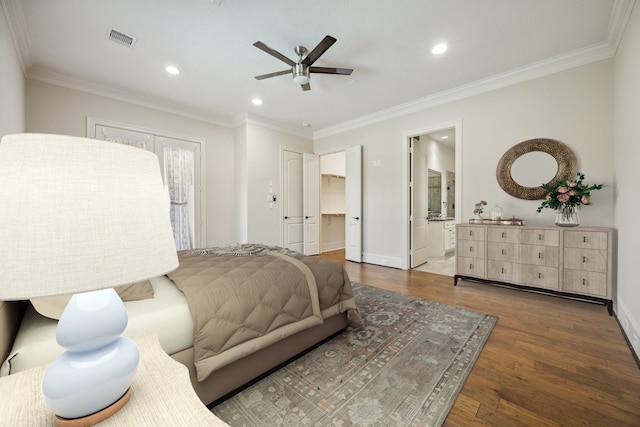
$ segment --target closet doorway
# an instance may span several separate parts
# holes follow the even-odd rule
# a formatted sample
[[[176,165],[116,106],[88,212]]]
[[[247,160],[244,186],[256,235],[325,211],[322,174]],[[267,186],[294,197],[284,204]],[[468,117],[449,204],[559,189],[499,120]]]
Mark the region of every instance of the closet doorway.
[[[349,261],[362,262],[362,146],[356,145],[340,151],[320,155],[320,233],[321,252],[336,251],[344,251],[344,258]]]
[[[344,151],[337,152],[320,156],[320,171],[321,179],[320,183],[321,231],[321,252],[325,252],[345,249],[346,231],[346,157]]]

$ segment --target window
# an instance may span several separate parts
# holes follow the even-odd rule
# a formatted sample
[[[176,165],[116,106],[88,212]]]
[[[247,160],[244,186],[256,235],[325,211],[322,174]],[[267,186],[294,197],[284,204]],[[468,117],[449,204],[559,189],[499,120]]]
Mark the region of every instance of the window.
[[[165,186],[168,202],[168,207],[177,250],[190,249],[197,247],[202,247],[204,242],[204,228],[202,224],[204,217],[204,208],[205,204],[203,187],[205,175],[201,161],[203,157],[201,154],[204,144],[200,141],[163,136],[156,132],[142,131],[126,126],[110,124],[102,124],[89,118],[88,125],[88,131],[89,137],[133,146],[153,152],[157,155]]]

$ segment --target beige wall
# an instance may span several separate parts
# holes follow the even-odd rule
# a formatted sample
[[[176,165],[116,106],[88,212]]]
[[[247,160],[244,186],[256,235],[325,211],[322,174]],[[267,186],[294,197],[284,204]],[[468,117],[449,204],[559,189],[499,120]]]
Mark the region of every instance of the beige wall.
[[[640,67],[640,7],[636,4],[615,59],[614,76],[614,116],[615,160],[615,226],[618,230],[617,263],[617,289],[615,289],[617,304],[616,312],[623,328],[632,341],[636,354],[640,354],[640,299],[640,262],[638,262],[638,251],[640,247],[640,222],[637,215],[640,210],[640,199],[637,195],[640,178],[638,171],[638,162],[640,158],[640,80],[638,74]]]
[[[27,79],[26,84],[26,132],[66,134],[77,136],[86,136],[87,117],[92,117],[177,135],[206,140],[207,173],[206,180],[206,212],[206,246],[223,245],[236,242],[234,206],[235,202],[233,179],[234,175],[234,166],[232,161],[234,154],[234,133],[233,129],[108,98]]]
[[[357,144],[363,144],[363,250],[366,260],[383,258],[406,263],[406,244],[407,222],[402,191],[406,184],[402,171],[406,161],[403,151],[404,135],[429,127],[458,120],[462,120],[461,143],[461,170],[456,170],[456,179],[461,183],[461,221],[466,222],[473,214],[473,205],[483,198],[491,207],[496,203],[500,204],[506,216],[514,215],[530,224],[552,224],[554,219],[552,211],[535,214],[539,202],[521,200],[508,195],[499,186],[496,179],[496,166],[503,153],[518,142],[534,138],[554,138],[570,146],[577,155],[579,170],[586,173],[588,183],[607,183],[608,188],[593,194],[593,205],[583,208],[580,218],[585,225],[613,226],[613,192],[614,175],[612,141],[612,91],[613,61],[607,60],[529,81],[364,127],[316,139],[315,152],[325,152],[334,147]],[[371,167],[373,160],[381,160],[381,166]]]
[[[246,217],[237,219],[241,221],[246,221],[247,241],[275,245],[282,245],[282,226],[283,220],[281,171],[282,165],[282,150],[286,149],[294,152],[313,153],[313,140],[283,132],[251,122],[247,124],[246,141],[246,159],[235,159],[247,164],[246,183],[246,204],[247,208]],[[271,208],[267,201],[268,189],[270,180],[277,200]]]
[[[87,116],[129,125],[172,135],[179,135],[206,140],[207,171],[206,188],[206,223],[207,237],[206,246],[216,246],[239,242],[255,242],[276,245],[281,244],[281,205],[277,202],[271,209],[266,202],[267,189],[269,180],[277,196],[281,189],[280,177],[281,151],[283,147],[300,152],[313,152],[313,144],[310,139],[292,135],[264,125],[250,118],[234,128],[217,125],[101,96],[27,79],[26,92],[27,131],[86,136]]]
[[[0,6],[0,136],[13,133],[20,133],[25,131],[25,97],[24,90],[25,80],[19,60],[17,56],[4,12]]]

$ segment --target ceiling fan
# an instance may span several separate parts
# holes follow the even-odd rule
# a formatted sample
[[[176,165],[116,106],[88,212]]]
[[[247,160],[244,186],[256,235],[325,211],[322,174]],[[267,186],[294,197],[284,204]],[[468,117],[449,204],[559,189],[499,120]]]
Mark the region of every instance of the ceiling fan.
[[[291,60],[277,51],[269,47],[262,42],[257,41],[254,46],[282,61],[291,67],[290,69],[261,75],[254,77],[258,80],[274,77],[291,73],[293,76],[293,80],[296,84],[300,84],[303,91],[310,91],[310,73],[336,74],[343,75],[350,75],[353,71],[352,69],[340,68],[318,67],[312,66],[325,51],[337,41],[334,37],[327,35],[312,51],[307,54],[308,50],[303,46],[295,46],[294,51],[299,57],[297,63]]]

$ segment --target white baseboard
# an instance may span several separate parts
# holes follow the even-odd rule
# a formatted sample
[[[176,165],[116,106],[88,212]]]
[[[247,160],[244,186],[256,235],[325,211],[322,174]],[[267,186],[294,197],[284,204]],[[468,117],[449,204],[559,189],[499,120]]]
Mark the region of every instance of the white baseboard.
[[[401,258],[365,253],[363,253],[363,262],[367,263],[372,264],[397,268],[402,268],[402,260]]]
[[[616,315],[621,326],[627,338],[631,344],[632,349],[635,354],[636,359],[639,359],[640,351],[640,324],[637,322],[640,320],[635,318],[632,313],[623,302],[618,300],[616,306]]]
[[[345,249],[345,242],[344,240],[342,241],[330,242],[326,243],[322,243],[322,252],[325,252],[335,250]]]

